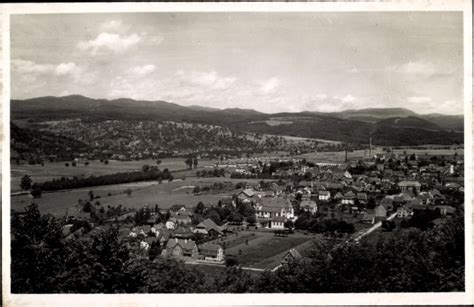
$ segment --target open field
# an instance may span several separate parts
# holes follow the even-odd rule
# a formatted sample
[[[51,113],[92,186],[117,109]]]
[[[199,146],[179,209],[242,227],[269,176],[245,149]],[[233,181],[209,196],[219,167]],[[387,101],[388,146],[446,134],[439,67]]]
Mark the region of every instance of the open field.
[[[156,160],[150,160],[132,161],[123,161],[109,160],[109,164],[104,164],[97,160],[93,160],[89,161],[89,165],[85,167],[84,163],[79,163],[74,168],[69,162],[69,167],[65,167],[65,162],[52,162],[54,163],[45,162],[44,166],[38,165],[30,165],[26,164],[22,165],[11,165],[11,191],[19,191],[21,178],[26,174],[30,175],[34,181],[39,183],[62,177],[71,177],[76,176],[80,178],[93,175],[97,176],[122,172],[140,171],[143,165],[147,164],[151,166],[156,165]],[[186,166],[183,159],[179,158],[168,158],[166,159],[161,159],[162,163],[157,166],[161,169],[168,168],[170,171],[185,170]],[[202,167],[213,164],[211,160],[199,160],[198,166]],[[195,173],[197,170],[189,171]],[[185,175],[185,173],[180,173],[180,175]]]
[[[27,195],[17,195],[11,197],[11,209],[20,210],[33,202],[39,206],[42,213],[51,213],[58,216],[64,215],[67,209],[77,204],[79,199],[85,200],[89,199],[88,191],[92,190],[96,196],[101,197],[92,201],[98,201],[104,206],[116,206],[120,204],[125,207],[138,209],[146,205],[154,206],[156,204],[165,209],[177,204],[193,207],[201,201],[205,204],[216,204],[221,199],[222,195],[228,195],[235,191],[223,192],[220,194],[206,194],[196,195],[192,194],[192,190],[195,185],[205,186],[206,185],[211,185],[216,182],[231,182],[235,184],[242,181],[253,182],[257,182],[258,180],[251,180],[231,179],[221,177],[217,178],[187,178],[183,181],[178,179],[171,182],[164,181],[161,185],[154,181],[102,186],[47,193],[43,193],[41,198],[34,199]],[[125,192],[126,189],[131,189],[132,193],[129,197]],[[108,193],[113,194],[108,197]]]
[[[251,267],[263,269],[271,269],[280,263],[284,254],[290,249],[298,246],[314,238],[314,236],[294,235],[290,235],[287,237],[277,237],[271,232],[256,232],[256,238],[252,240],[249,240],[249,244],[245,246],[245,243],[240,244],[226,250],[226,254],[234,255],[238,258],[240,266]],[[241,250],[241,255],[239,255],[239,250]]]

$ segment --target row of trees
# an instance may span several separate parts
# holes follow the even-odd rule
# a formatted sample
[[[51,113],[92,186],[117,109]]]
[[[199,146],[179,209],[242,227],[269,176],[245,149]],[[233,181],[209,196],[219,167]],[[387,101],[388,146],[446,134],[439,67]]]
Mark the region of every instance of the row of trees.
[[[12,212],[11,283],[13,293],[239,293],[247,292],[268,293],[413,292],[441,292],[464,291],[464,224],[462,215],[456,216],[445,223],[429,230],[409,229],[397,230],[390,236],[368,241],[364,239],[360,244],[338,246],[331,240],[316,242],[305,259],[290,262],[274,272],[268,271],[258,275],[233,267],[223,269],[218,274],[205,272],[171,259],[164,259],[157,253],[146,253],[131,241],[120,241],[117,228],[109,228],[104,231],[91,234],[87,240],[63,240],[60,221],[49,215],[41,215],[35,205],[27,208],[25,212]]]
[[[90,187],[96,186],[118,184],[143,181],[158,180],[158,181],[165,180],[173,180],[173,177],[171,173],[168,169],[161,171],[158,169],[153,167],[146,171],[127,172],[96,176],[92,176],[85,178],[76,178],[78,177],[68,178],[62,177],[59,179],[54,179],[51,181],[47,181],[38,185],[39,188],[44,191],[53,191],[57,190]]]

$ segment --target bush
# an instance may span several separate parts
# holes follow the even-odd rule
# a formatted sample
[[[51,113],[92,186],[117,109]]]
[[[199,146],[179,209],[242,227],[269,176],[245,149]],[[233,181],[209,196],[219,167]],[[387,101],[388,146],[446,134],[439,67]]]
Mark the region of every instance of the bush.
[[[234,257],[228,257],[225,261],[225,265],[228,267],[237,266],[239,263],[238,259]]]

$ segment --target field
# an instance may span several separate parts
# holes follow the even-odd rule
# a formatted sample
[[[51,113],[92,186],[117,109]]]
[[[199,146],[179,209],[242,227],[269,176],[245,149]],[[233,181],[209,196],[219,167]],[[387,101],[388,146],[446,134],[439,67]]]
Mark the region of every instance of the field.
[[[179,179],[169,182],[164,181],[160,185],[155,181],[124,184],[103,186],[54,192],[50,193],[43,193],[41,198],[34,199],[27,195],[16,195],[11,197],[11,208],[15,210],[19,210],[33,202],[39,206],[42,213],[49,213],[59,216],[64,215],[67,209],[78,204],[79,199],[86,200],[90,199],[88,193],[92,190],[95,196],[101,197],[92,201],[99,201],[103,207],[120,205],[130,208],[139,209],[145,205],[154,206],[156,203],[161,208],[165,209],[177,204],[193,207],[201,201],[205,204],[216,204],[221,199],[222,195],[228,195],[235,191],[219,194],[207,194],[195,195],[191,193],[195,185],[205,186],[206,185],[211,185],[215,182],[222,182],[226,181],[235,184],[242,181],[241,179],[229,179],[221,177],[219,178],[186,178],[184,181]],[[132,192],[129,197],[124,191],[131,188]],[[250,182],[258,180],[244,180]],[[111,192],[111,196],[107,195]]]
[[[76,177],[87,177],[91,175],[97,176],[122,172],[128,172],[141,170],[143,165],[147,164],[151,166],[156,165],[156,160],[151,160],[131,161],[122,161],[110,160],[108,165],[96,160],[90,161],[88,166],[85,166],[84,163],[78,163],[76,167],[71,166],[71,162],[67,168],[64,162],[45,163],[44,166],[39,165],[11,165],[11,191],[20,191],[20,182],[22,177],[26,174],[30,175],[34,181],[38,183],[51,180],[54,178],[78,176]],[[185,170],[186,166],[183,159],[179,158],[162,159],[162,163],[158,167],[162,169],[168,168],[170,171]],[[199,166],[211,165],[213,161],[207,160],[199,160]]]
[[[273,232],[255,232],[256,236],[251,240],[249,239],[248,245],[242,243],[226,249],[226,254],[236,256],[241,266],[262,269],[271,269],[278,265],[288,250],[292,248],[303,249],[307,247],[310,242],[310,240],[316,238],[313,236],[307,236],[299,234],[295,234],[284,237],[280,237],[274,236]],[[242,235],[246,234],[248,232],[242,232]]]

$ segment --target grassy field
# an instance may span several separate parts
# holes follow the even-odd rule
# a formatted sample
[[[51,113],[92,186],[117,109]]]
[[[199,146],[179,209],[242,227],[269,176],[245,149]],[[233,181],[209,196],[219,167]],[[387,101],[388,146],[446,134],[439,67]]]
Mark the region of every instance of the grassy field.
[[[89,161],[89,165],[85,167],[84,163],[79,163],[74,168],[69,162],[69,167],[66,167],[64,162],[45,163],[45,166],[37,165],[11,165],[11,187],[12,191],[19,191],[21,178],[26,174],[30,175],[34,181],[38,183],[51,180],[54,178],[78,176],[76,177],[87,177],[93,175],[97,176],[122,172],[136,171],[141,170],[143,165],[147,164],[151,166],[156,165],[156,160],[126,161],[120,161],[110,160],[108,165],[96,160]],[[184,170],[186,166],[183,159],[179,158],[169,158],[167,159],[162,159],[162,163],[158,166],[161,170],[167,168],[171,171]],[[199,160],[199,167],[203,167],[207,165],[211,165],[213,161],[207,160]],[[185,172],[179,175],[186,175]],[[195,174],[195,170],[191,172]]]
[[[220,194],[207,194],[195,195],[191,192],[195,185],[204,186],[211,185],[215,182],[232,182],[232,184],[242,181],[241,179],[213,178],[194,178],[190,177],[183,180],[175,180],[171,182],[163,182],[161,185],[154,181],[114,185],[103,186],[48,193],[43,193],[41,198],[34,199],[27,195],[17,195],[11,197],[11,208],[15,210],[20,210],[26,206],[34,202],[39,206],[42,213],[51,213],[58,216],[64,215],[67,209],[78,204],[79,199],[86,200],[90,199],[88,193],[92,190],[96,196],[101,197],[92,201],[99,201],[103,207],[121,205],[126,207],[139,209],[145,205],[154,206],[156,203],[161,208],[165,209],[177,204],[193,207],[201,201],[205,204],[216,204],[225,195],[231,194],[234,190]],[[124,191],[131,188],[132,192],[129,197]],[[111,192],[111,196],[107,195]]]
[[[284,254],[290,249],[298,246],[314,238],[313,236],[295,235],[291,235],[287,237],[276,237],[272,232],[256,232],[257,238],[250,240],[248,246],[243,243],[235,246],[226,250],[226,254],[234,255],[238,258],[240,266],[251,267],[263,269],[271,269],[280,263]]]

